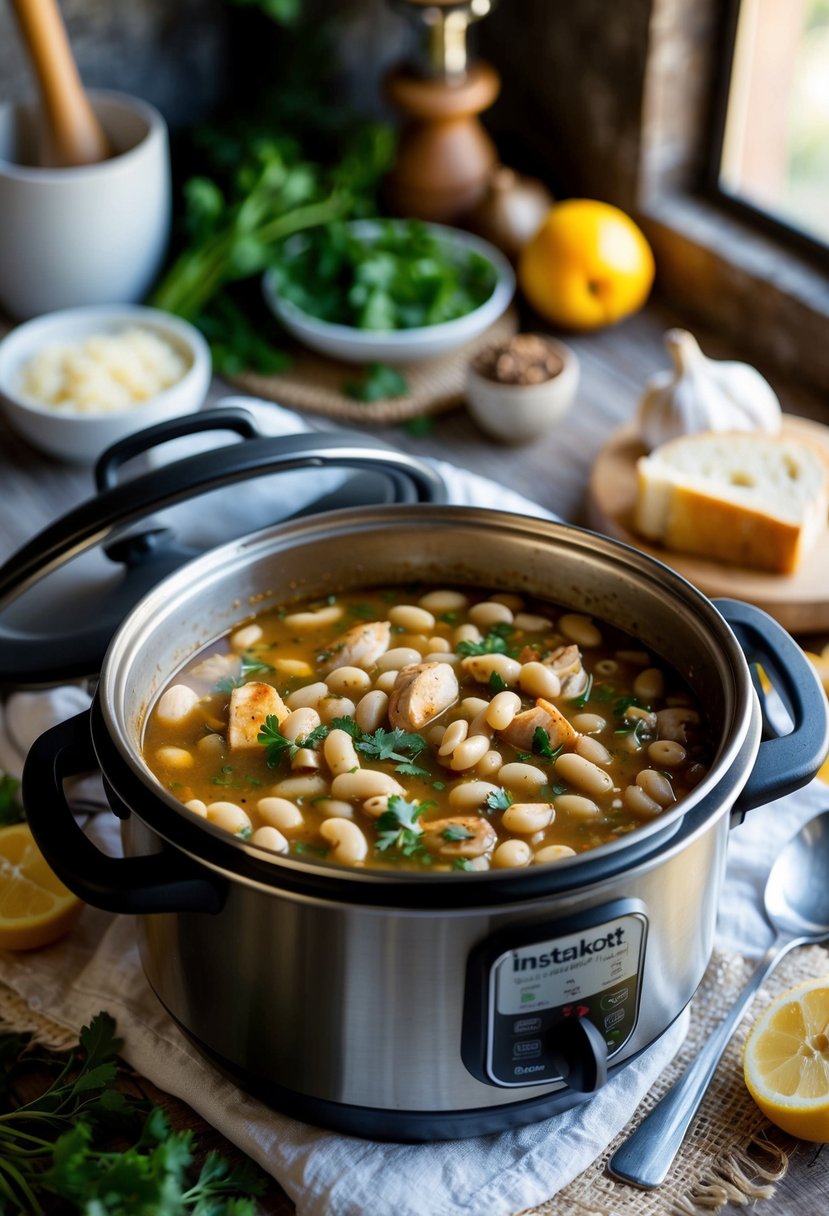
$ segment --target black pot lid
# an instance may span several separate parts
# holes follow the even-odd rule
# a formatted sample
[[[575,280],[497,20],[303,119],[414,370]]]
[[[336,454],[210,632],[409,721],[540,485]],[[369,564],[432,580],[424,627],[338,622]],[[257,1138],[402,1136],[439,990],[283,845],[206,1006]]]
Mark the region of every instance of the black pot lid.
[[[98,492],[39,533],[0,566],[0,687],[47,686],[97,674],[109,641],[125,616],[150,588],[199,553],[235,536],[269,526],[283,518],[356,505],[446,502],[446,487],[435,469],[371,436],[346,431],[272,436],[262,433],[248,409],[224,406],[154,426],[123,439],[103,453],[93,471]],[[170,441],[206,431],[231,431],[242,440],[192,454],[119,482],[120,466]],[[286,494],[269,492],[270,477],[297,476],[286,513]]]

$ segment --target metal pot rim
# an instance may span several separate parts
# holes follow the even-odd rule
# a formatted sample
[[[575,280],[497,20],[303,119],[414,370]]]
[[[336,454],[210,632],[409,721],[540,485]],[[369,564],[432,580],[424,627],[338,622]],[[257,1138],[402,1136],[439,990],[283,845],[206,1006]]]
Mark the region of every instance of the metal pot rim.
[[[727,810],[750,772],[756,747],[745,749],[752,731],[759,733],[753,711],[755,699],[747,663],[733,632],[709,599],[667,566],[626,545],[575,526],[474,507],[419,505],[351,508],[280,523],[208,551],[157,585],[130,613],[113,638],[103,664],[93,720],[93,736],[105,778],[123,807],[147,823],[163,840],[232,879],[373,904],[464,906],[490,899],[525,900],[534,894],[568,890],[600,881],[669,846],[673,838],[698,830]],[[231,578],[234,570],[258,558],[319,540],[332,541],[381,529],[425,529],[432,538],[438,528],[463,528],[485,533],[494,529],[515,539],[553,551],[561,545],[578,549],[607,565],[608,577],[625,577],[653,587],[696,617],[734,690],[731,719],[709,773],[677,807],[622,838],[553,865],[466,875],[347,869],[319,862],[311,864],[268,854],[205,823],[155,783],[125,729],[119,708],[129,682],[129,652],[164,626],[164,607],[177,595],[195,596],[208,578]]]

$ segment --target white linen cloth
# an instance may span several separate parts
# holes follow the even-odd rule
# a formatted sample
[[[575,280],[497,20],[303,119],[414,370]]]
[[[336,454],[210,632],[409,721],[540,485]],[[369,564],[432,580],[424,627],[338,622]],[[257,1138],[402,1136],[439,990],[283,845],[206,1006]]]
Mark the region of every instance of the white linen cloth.
[[[509,1216],[542,1203],[589,1165],[631,1117],[638,1103],[679,1048],[687,1031],[687,1013],[641,1056],[617,1075],[589,1101],[546,1121],[488,1137],[422,1145],[376,1143],[323,1131],[276,1113],[245,1094],[202,1058],[172,1023],[146,984],[138,957],[132,917],[116,917],[88,907],[71,936],[50,949],[20,956],[0,953],[0,978],[32,1006],[75,1032],[102,1008],[116,1016],[126,1059],[153,1082],[187,1102],[214,1127],[273,1175],[292,1198],[300,1216]],[[765,875],[781,844],[806,820],[829,804],[829,790],[815,781],[808,789],[752,812],[747,823],[731,834],[728,876],[721,908],[718,945],[750,955],[762,953],[772,935],[759,908]],[[0,769],[18,775],[28,746],[45,727],[82,708],[88,697],[75,688],[10,695],[0,722]],[[546,516],[546,512],[519,496],[443,462],[435,462],[448,483],[451,501]],[[89,831],[106,851],[119,852],[117,821],[109,814],[93,819]],[[278,419],[298,430],[295,417]]]

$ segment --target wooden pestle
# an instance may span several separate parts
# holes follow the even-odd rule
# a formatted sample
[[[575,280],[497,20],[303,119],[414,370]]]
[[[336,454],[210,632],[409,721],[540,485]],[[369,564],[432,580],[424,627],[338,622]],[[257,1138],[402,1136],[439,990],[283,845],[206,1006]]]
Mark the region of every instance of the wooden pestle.
[[[31,58],[38,81],[42,101],[38,163],[45,167],[68,167],[95,163],[106,159],[113,154],[113,149],[94,112],[81,82],[62,17],[55,0],[11,0],[24,42]]]

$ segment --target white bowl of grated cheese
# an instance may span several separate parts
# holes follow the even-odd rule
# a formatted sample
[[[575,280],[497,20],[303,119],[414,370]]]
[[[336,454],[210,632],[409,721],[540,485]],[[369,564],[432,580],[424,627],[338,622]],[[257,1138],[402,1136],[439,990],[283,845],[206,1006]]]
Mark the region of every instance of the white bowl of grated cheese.
[[[0,344],[0,396],[7,422],[32,445],[60,460],[91,465],[107,447],[131,433],[198,409],[205,399],[210,382],[211,362],[209,347],[199,332],[191,324],[163,311],[141,306],[108,305],[76,308],[49,313],[14,328]]]

